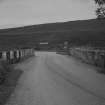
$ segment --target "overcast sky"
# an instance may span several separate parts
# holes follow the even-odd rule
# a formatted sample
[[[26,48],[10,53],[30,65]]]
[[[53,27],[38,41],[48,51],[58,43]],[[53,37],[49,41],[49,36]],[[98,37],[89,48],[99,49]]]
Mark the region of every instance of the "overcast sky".
[[[39,24],[45,23],[58,22],[77,20],[81,20],[95,18],[95,7],[94,0],[0,0],[0,28],[15,27],[24,25]]]

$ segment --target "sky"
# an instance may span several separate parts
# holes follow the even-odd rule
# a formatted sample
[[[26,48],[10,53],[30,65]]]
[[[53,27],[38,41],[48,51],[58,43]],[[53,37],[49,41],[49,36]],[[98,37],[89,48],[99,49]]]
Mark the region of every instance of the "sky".
[[[5,28],[16,27],[28,25],[39,24],[47,23],[60,22],[70,21],[79,20],[85,20],[93,18],[96,18],[95,13],[96,6],[95,5],[94,0],[0,0],[0,28]]]

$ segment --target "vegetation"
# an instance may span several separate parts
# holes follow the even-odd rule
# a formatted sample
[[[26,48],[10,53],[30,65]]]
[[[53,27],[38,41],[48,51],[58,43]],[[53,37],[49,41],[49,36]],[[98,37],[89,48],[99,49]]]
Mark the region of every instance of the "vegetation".
[[[101,19],[104,18],[105,18],[105,0],[95,0],[95,3],[98,4],[98,7],[96,11],[97,18]]]
[[[96,3],[100,5],[103,5],[105,2],[105,0],[95,0]]]
[[[10,67],[9,64],[3,61],[1,61],[0,64],[0,85],[4,83],[5,80],[7,75],[10,71]]]
[[[10,66],[7,62],[3,61],[4,62],[0,62],[0,105],[4,105],[7,101],[11,94],[14,90],[16,86],[17,82],[17,81],[22,73],[24,71],[20,70],[15,70],[11,64]]]
[[[50,48],[54,48],[58,46],[66,41],[68,41],[70,46],[73,45],[83,45],[100,46],[105,46],[105,19],[94,19],[90,20],[85,20],[75,21],[60,23],[43,24],[30,26],[16,28],[4,29],[0,30],[0,46],[1,50],[5,50],[18,47],[33,47],[38,48],[40,42],[48,42],[50,47]]]

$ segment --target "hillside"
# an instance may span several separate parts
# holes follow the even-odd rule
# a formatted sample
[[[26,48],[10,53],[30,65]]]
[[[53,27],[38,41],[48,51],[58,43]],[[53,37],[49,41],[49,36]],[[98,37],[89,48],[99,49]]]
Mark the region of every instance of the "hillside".
[[[79,45],[91,43],[90,44],[97,46],[105,46],[105,19],[98,20],[96,19],[92,19],[90,20],[85,20],[73,21],[61,23],[54,23],[44,24],[28,26],[20,27],[17,28],[3,29],[0,30],[0,47],[1,49],[5,47],[5,48],[10,47],[21,47],[30,46],[34,46],[41,41],[48,41],[52,46],[56,46],[57,43],[61,43],[67,40],[68,41],[73,44]]]

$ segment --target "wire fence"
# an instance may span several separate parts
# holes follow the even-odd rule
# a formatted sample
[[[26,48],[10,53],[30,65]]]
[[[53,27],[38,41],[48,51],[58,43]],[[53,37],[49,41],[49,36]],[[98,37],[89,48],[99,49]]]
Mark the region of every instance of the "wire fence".
[[[79,59],[80,59],[85,62],[91,64],[102,68],[105,69],[105,48],[90,48],[76,47],[72,47],[74,48],[69,48],[69,52],[68,50],[69,55],[73,56]]]
[[[18,62],[22,59],[26,57],[29,57],[34,55],[34,49],[33,48],[30,48],[26,49],[16,49],[5,51],[0,51],[0,61],[5,61],[9,63],[9,64],[13,64]]]

